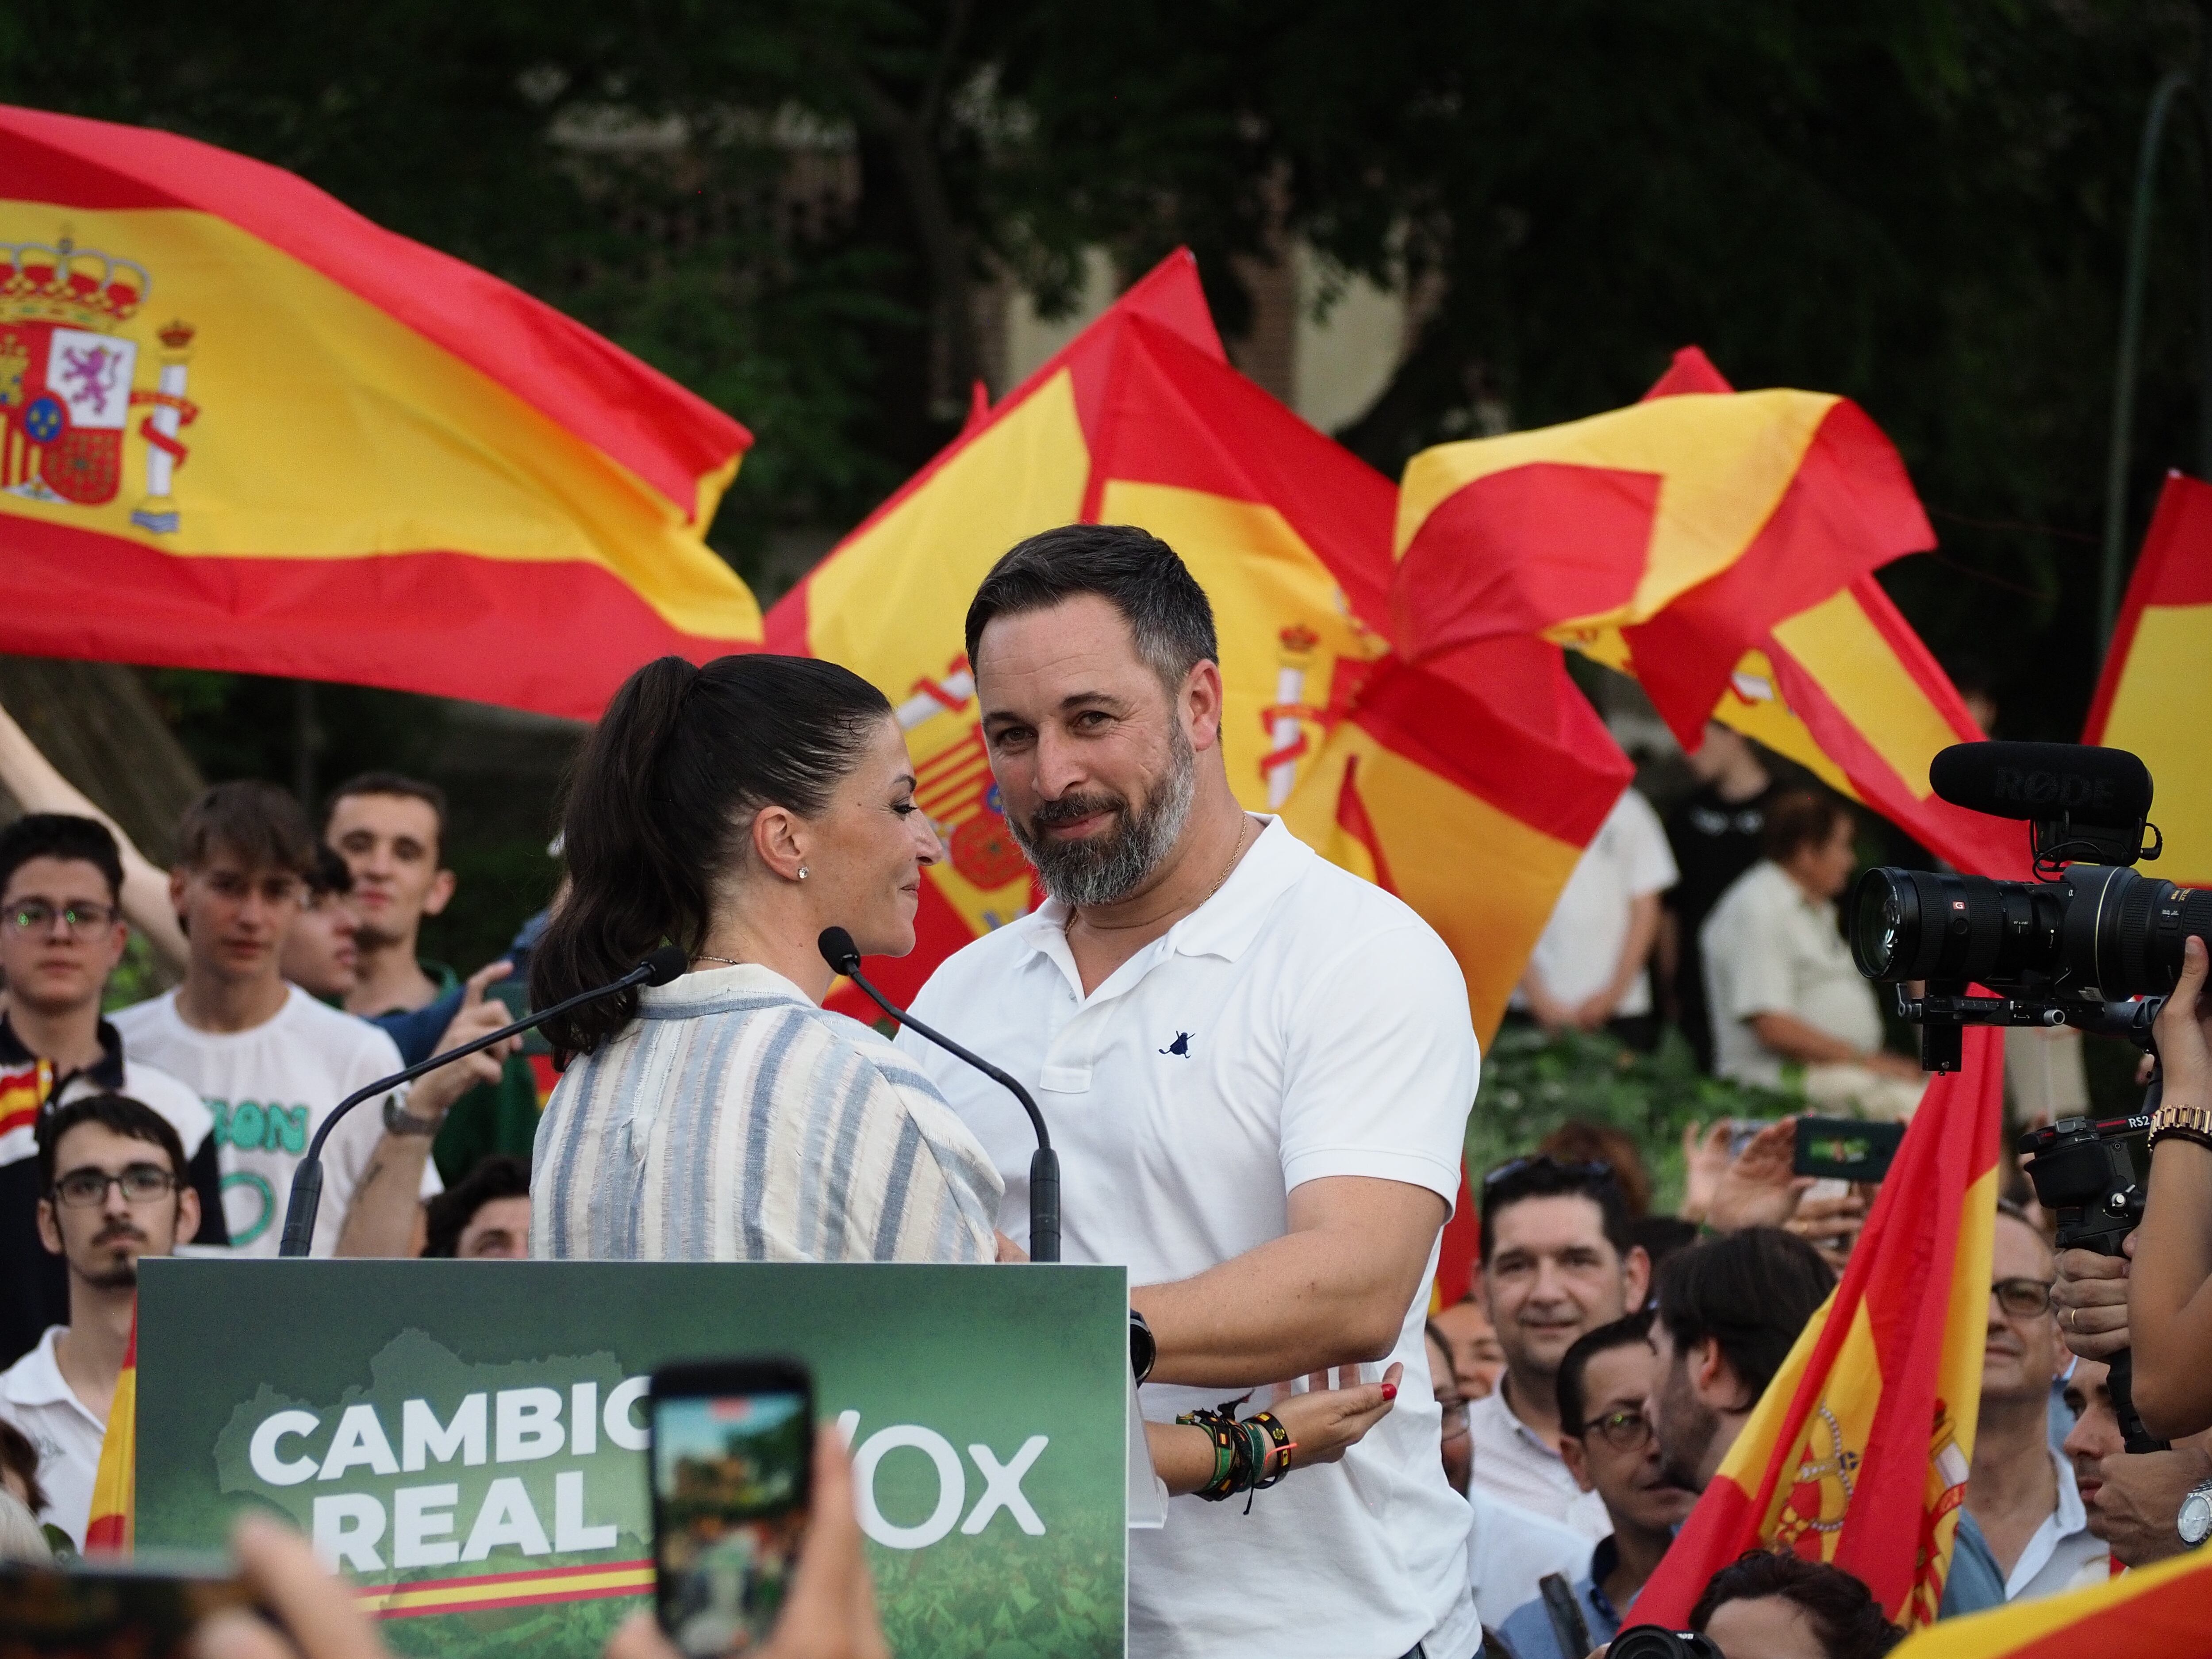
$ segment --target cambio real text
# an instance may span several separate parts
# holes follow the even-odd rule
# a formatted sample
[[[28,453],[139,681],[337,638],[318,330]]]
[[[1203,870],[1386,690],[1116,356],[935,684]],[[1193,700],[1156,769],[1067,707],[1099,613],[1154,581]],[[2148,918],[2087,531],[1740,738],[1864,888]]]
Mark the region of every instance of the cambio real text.
[[[312,1493],[311,1528],[317,1551],[332,1565],[367,1573],[495,1561],[502,1550],[529,1557],[613,1553],[620,1547],[621,1515],[636,1516],[643,1497],[648,1434],[639,1418],[650,1379],[633,1376],[601,1396],[598,1382],[574,1382],[566,1392],[545,1385],[470,1392],[443,1417],[427,1398],[400,1401],[395,1438],[386,1407],[362,1401],[331,1413],[291,1407],[268,1413],[253,1426],[247,1459],[255,1480],[278,1491],[313,1483],[352,1488]],[[989,1445],[969,1444],[966,1462],[947,1437],[920,1424],[893,1424],[861,1437],[859,1413],[847,1410],[836,1420],[854,1457],[856,1505],[865,1534],[882,1547],[908,1551],[933,1545],[953,1533],[979,1535],[1002,1510],[1023,1533],[1042,1536],[1048,1529],[1021,1487],[1050,1441],[1033,1434],[1003,1463]],[[878,1470],[890,1453],[919,1452],[934,1471],[936,1496],[926,1516],[908,1524],[885,1516],[876,1500]],[[549,1531],[540,1471],[538,1498],[522,1475],[494,1476],[465,1506],[458,1480],[404,1480],[457,1464],[461,1469],[538,1464],[562,1457],[580,1466],[554,1469]],[[970,1462],[981,1486],[971,1505]],[[358,1489],[377,1477],[378,1490]]]

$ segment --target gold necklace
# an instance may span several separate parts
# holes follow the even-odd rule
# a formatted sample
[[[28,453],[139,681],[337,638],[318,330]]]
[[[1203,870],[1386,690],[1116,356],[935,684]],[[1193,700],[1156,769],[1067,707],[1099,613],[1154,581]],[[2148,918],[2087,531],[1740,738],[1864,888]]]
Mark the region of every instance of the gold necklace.
[[[692,958],[694,962],[710,962],[734,967],[746,964],[738,960],[702,952]]]

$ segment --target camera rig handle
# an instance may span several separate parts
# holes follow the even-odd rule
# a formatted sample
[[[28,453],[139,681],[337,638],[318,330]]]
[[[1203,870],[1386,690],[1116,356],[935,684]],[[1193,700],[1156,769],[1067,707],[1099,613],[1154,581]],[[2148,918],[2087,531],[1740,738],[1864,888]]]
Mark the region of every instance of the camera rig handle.
[[[2145,1198],[2136,1158],[2150,1127],[2148,1104],[2144,1110],[2126,1117],[2099,1120],[2075,1116],[2023,1133],[2017,1149],[2030,1158],[2025,1168],[2040,1201],[2057,1219],[2056,1243],[2059,1249],[2081,1249],[2107,1256],[2122,1256],[2124,1240],[2142,1221]],[[2108,1387],[2128,1453],[2167,1450],[2169,1443],[2148,1434],[2132,1403],[2130,1352],[2124,1348],[2109,1358]]]
[[[1911,996],[1905,983],[1893,986],[1899,1018],[1920,1028],[1922,1069],[1933,1073],[1957,1073],[1963,1064],[1963,1028],[1968,1024],[2051,1028],[2068,1024],[2087,1034],[2124,1037],[2153,1053],[2153,1026],[2166,1000],[2160,994],[2124,1001],[2074,1000],[2057,1002],[2035,999],[1968,994],[1961,988],[1929,984],[1922,996]]]

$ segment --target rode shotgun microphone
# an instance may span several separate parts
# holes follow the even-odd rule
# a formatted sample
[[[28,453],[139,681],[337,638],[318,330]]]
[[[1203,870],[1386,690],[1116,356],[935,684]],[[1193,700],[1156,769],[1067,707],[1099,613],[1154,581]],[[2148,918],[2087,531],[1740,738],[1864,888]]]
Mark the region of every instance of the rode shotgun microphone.
[[[2039,864],[2070,860],[2125,866],[2159,853],[2157,845],[2146,851],[2142,843],[2153,798],[2153,781],[2144,763],[2134,754],[2119,749],[2051,743],[1986,741],[1948,746],[1933,757],[1929,772],[1930,788],[1943,800],[1969,811],[2031,823],[2031,846]]]
[[[325,1142],[339,1121],[362,1102],[388,1091],[428,1072],[465,1057],[584,1004],[636,987],[665,985],[688,970],[689,957],[680,947],[664,945],[617,981],[576,994],[467,1043],[440,1054],[361,1089],[341,1102],[319,1125],[293,1176],[279,1253],[280,1257],[305,1257],[309,1254],[323,1183],[321,1156]]]
[[[921,1022],[888,1000],[860,974],[860,955],[848,931],[835,926],[822,932],[817,943],[823,957],[836,971],[849,978],[891,1018],[992,1079],[1015,1096],[1029,1116],[1038,1142],[1030,1169],[1030,1256],[1034,1261],[1060,1261],[1060,1167],[1040,1111],[1028,1091],[1011,1075]]]

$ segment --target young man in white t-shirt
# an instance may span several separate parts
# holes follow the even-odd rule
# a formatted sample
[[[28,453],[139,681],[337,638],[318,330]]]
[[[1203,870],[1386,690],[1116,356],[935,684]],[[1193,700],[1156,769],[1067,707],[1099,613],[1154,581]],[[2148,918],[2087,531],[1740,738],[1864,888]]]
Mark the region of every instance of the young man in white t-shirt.
[[[185,1177],[182,1145],[167,1118],[135,1099],[100,1092],[50,1110],[41,1123],[34,1163],[40,1187],[37,1219],[43,1247],[65,1261],[69,1287],[67,1319],[46,1329],[38,1345],[0,1376],[0,1413],[21,1431],[39,1454],[38,1482],[47,1500],[40,1519],[60,1527],[82,1550],[106,1423],[133,1330],[139,1260],[167,1255],[199,1224],[198,1200]]]
[[[212,787],[184,816],[170,892],[191,950],[185,979],[173,992],[118,1012],[114,1022],[131,1048],[196,1087],[214,1115],[232,1245],[251,1255],[276,1255],[292,1175],[325,1115],[347,1095],[402,1066],[392,1039],[365,1022],[325,1006],[279,976],[279,951],[301,906],[316,845],[305,816],[288,793],[265,782],[239,781]],[[428,1148],[447,1107],[465,1089],[499,1070],[496,1049],[432,1072],[411,1087],[355,1109],[332,1133],[324,1149],[325,1182],[312,1253],[383,1257],[413,1255],[422,1197],[440,1190]],[[446,1048],[496,1026],[504,1011],[483,1009],[479,995],[449,1029]]]
[[[1469,1659],[1480,1640],[1467,1575],[1468,1507],[1445,1482],[1423,1328],[1437,1237],[1454,1197],[1478,1061],[1464,983],[1453,956],[1413,910],[1239,807],[1221,760],[1222,684],[1210,604],[1171,549],[1130,526],[1069,526],[1018,545],[988,576],[967,618],[985,737],[1008,822],[1052,898],[951,957],[915,998],[915,1012],[1023,1079],[1035,1094],[1062,1162],[1065,1260],[1126,1265],[1157,1351],[1141,1399],[1154,1422],[1248,1395],[1246,1416],[1283,1380],[1334,1371],[1340,1384],[1388,1384],[1395,1403],[1339,1462],[1312,1468],[1296,1454],[1281,1484],[1219,1504],[1194,1496],[1213,1471],[1157,1467],[1173,1498],[1164,1528],[1129,1534],[1130,1652],[1271,1659]],[[1000,1226],[1025,1240],[1032,1132],[1006,1091],[902,1031],[898,1042],[974,1129],[1007,1182]]]
[[[1661,895],[1675,884],[1678,873],[1662,822],[1633,785],[1625,789],[1565,884],[1510,1004],[1549,1032],[1570,1026],[1590,1032],[1607,1028],[1631,1046],[1649,1051],[1659,1040],[1648,969],[1661,929]]]
[[[91,1093],[113,1091],[140,1100],[166,1118],[179,1134],[201,1214],[194,1243],[225,1244],[211,1117],[194,1090],[133,1054],[126,1058],[120,1036],[100,1016],[102,994],[125,950],[128,930],[118,911],[123,869],[118,842],[104,823],[76,815],[33,812],[0,830],[0,969],[9,991],[7,1012],[0,1017],[0,1073],[34,1079],[44,1066],[48,1096],[40,1103],[35,1081],[0,1108],[0,1367],[31,1350],[45,1330],[68,1319],[70,1281],[59,1259],[44,1249],[36,1217],[41,1194],[35,1159],[35,1130],[40,1111]]]

